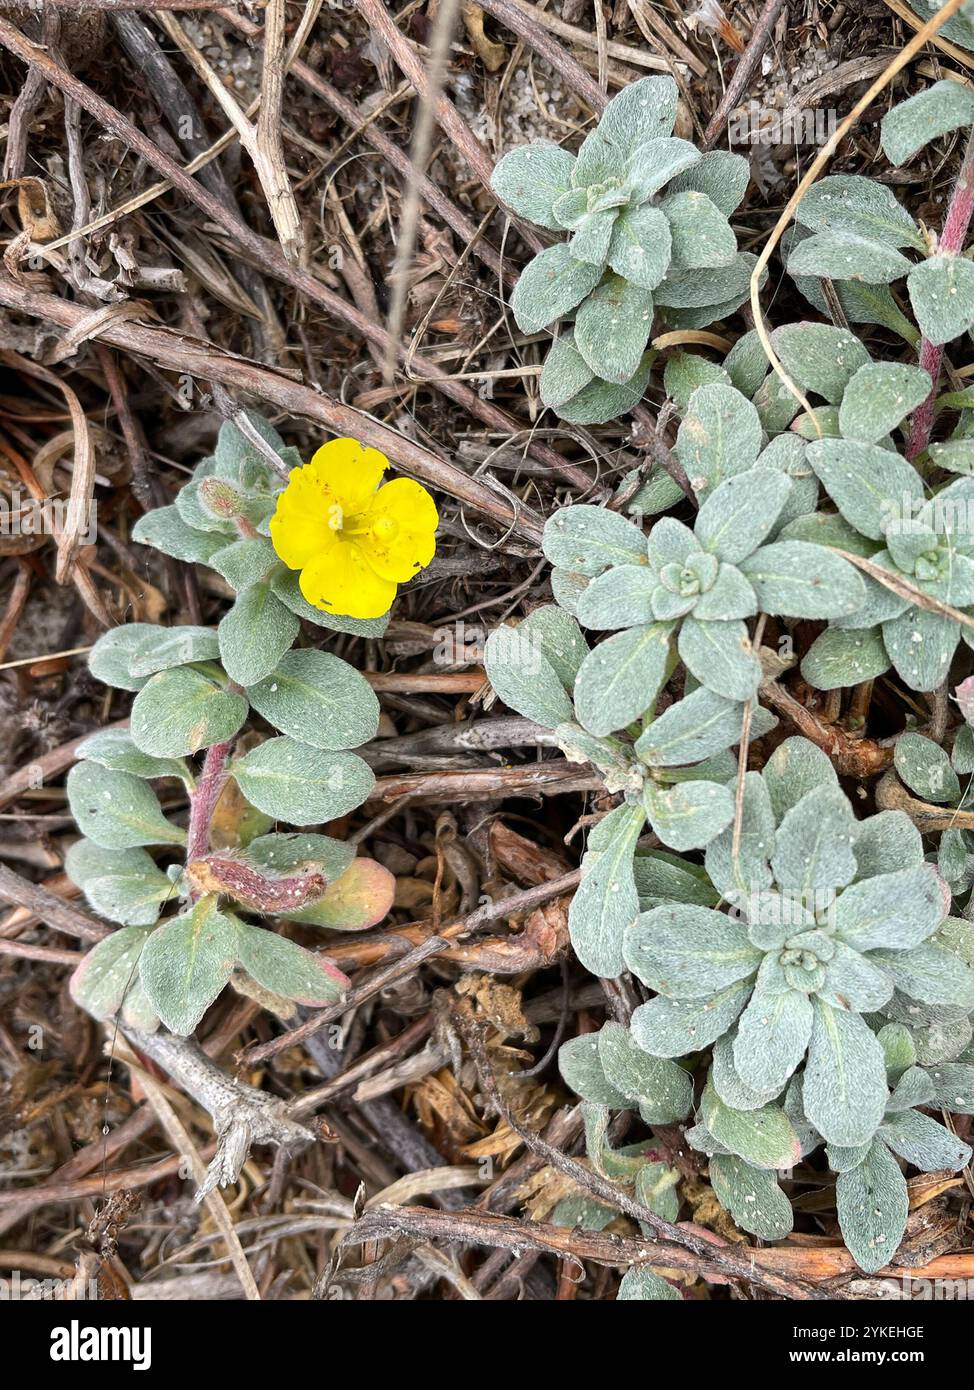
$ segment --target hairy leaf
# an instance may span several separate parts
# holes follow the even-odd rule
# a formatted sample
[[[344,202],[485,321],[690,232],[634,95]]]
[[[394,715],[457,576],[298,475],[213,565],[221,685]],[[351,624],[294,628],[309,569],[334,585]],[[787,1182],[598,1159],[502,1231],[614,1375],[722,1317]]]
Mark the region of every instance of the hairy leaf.
[[[733,984],[713,995],[702,999],[676,1000],[660,994],[634,1011],[631,1022],[632,1032],[637,1045],[656,1056],[674,1058],[705,1048],[732,1026],[750,996],[752,984],[746,981]]]
[[[561,1045],[558,1052],[558,1062],[560,1073],[567,1086],[585,1101],[607,1106],[613,1109],[631,1109],[627,1096],[607,1079],[600,1055],[600,1034],[591,1032],[570,1039]]]
[[[948,905],[942,880],[930,866],[923,865],[882,874],[851,885],[838,898],[835,911],[835,931],[845,942],[860,952],[883,947],[904,950],[917,946],[936,931],[945,916]]]
[[[573,257],[567,244],[559,243],[540,252],[522,271],[510,300],[510,306],[518,326],[523,332],[532,333],[538,332],[577,306],[601,279],[602,265],[583,262]]]
[[[644,1120],[651,1124],[670,1124],[683,1120],[689,1112],[693,1095],[692,1079],[689,1074],[670,1060],[653,1057],[637,1046],[628,1029],[610,1020],[604,1024],[598,1035],[599,1058],[608,1082],[639,1108]]]
[[[704,685],[718,695],[734,700],[746,701],[756,694],[762,673],[759,660],[753,650],[748,630],[742,621],[699,621],[695,615],[689,615],[681,626],[678,643],[679,654],[688,670]]]
[[[902,781],[922,799],[938,803],[956,804],[961,794],[960,782],[947,754],[938,744],[920,734],[907,732],[897,740],[894,751],[894,765]]]
[[[555,409],[567,402],[591,382],[594,373],[578,350],[573,332],[563,331],[553,342],[544,363],[539,381],[539,392],[544,405]]]
[[[68,774],[66,786],[71,813],[83,834],[105,850],[121,850],[155,844],[179,844],[185,841],[185,832],[170,823],[164,816],[157,796],[145,782],[128,773],[105,768],[95,763],[86,761],[75,765]]]
[[[575,162],[573,155],[554,144],[538,141],[510,150],[496,165],[491,176],[491,186],[496,194],[516,213],[536,224],[557,231],[560,226],[553,213],[553,205],[558,198],[568,191]]]
[[[157,920],[161,906],[174,892],[174,885],[142,848],[106,849],[87,839],[81,839],[70,846],[65,857],[65,870],[74,883],[80,887],[91,906],[108,919],[129,926],[151,925]]]
[[[804,738],[792,737],[783,741],[775,750],[766,764],[762,775],[774,812],[775,820],[779,821],[808,792],[820,786],[836,787],[838,783],[835,771],[826,754]]]
[[[132,739],[141,751],[157,757],[180,758],[232,738],[242,726],[248,714],[248,701],[240,695],[229,690],[192,666],[161,671],[150,678],[133,702],[130,725]]]
[[[745,1085],[758,1093],[777,1094],[803,1059],[811,1035],[813,1011],[808,995],[795,990],[762,988],[760,982],[738,1022],[738,1029],[733,1051],[735,1070]]]
[[[644,802],[648,821],[654,832],[665,845],[680,852],[703,848],[729,825],[734,816],[734,799],[729,789],[717,783],[705,781],[690,781],[665,790],[652,782],[647,782],[644,791]]]
[[[838,618],[854,614],[865,601],[865,588],[856,570],[845,560],[825,548],[800,541],[786,540],[762,546],[740,565],[741,571],[754,587],[764,611],[787,617],[820,618]]]
[[[791,489],[791,482],[784,473],[759,474],[752,469],[728,478],[718,484],[701,505],[694,528],[696,536],[704,550],[715,555],[721,560],[736,564],[752,553],[767,537],[776,523]]]
[[[547,727],[553,728],[574,718],[574,710],[561,679],[551,663],[532,639],[517,628],[502,626],[491,633],[485,645],[484,662],[488,677],[500,698],[517,712]]]
[[[881,145],[886,156],[894,166],[904,164],[925,145],[954,130],[974,123],[974,93],[962,82],[955,80],[941,80],[894,106],[883,118],[881,125]]]
[[[114,1018],[139,984],[138,962],[151,930],[147,926],[128,926],[113,932],[89,950],[74,972],[69,983],[71,998],[97,1020]]]
[[[808,444],[807,459],[847,521],[860,533],[875,540],[881,540],[906,498],[913,505],[920,506],[924,498],[922,481],[914,468],[901,456],[877,445],[846,439],[826,439]]]
[[[831,627],[820,634],[803,658],[800,669],[805,680],[816,689],[825,691],[854,686],[882,675],[891,665],[879,627],[848,630]]]
[[[633,853],[644,823],[643,807],[624,804],[608,814],[590,836],[588,853],[583,864],[583,878],[574,896],[569,915],[569,927],[573,948],[582,965],[596,975],[614,979],[623,971],[623,943],[626,932],[638,916],[639,906],[633,870]]]
[[[717,1154],[710,1160],[709,1169],[714,1192],[719,1202],[729,1211],[737,1226],[764,1240],[772,1241],[783,1239],[793,1228],[793,1219],[791,1206],[772,1172],[758,1168],[735,1156]]]
[[[276,597],[268,584],[258,583],[240,593],[233,606],[219,624],[219,651],[225,671],[236,683],[245,687],[253,685],[270,675],[296,638],[300,629],[298,618]]]
[[[187,912],[155,929],[146,943],[139,961],[140,978],[152,1005],[166,1027],[179,1036],[189,1035],[229,980],[237,954],[239,922],[217,910],[215,896],[205,896]]]
[[[704,192],[689,191],[670,193],[659,206],[669,222],[674,264],[683,269],[728,266],[735,260],[737,252],[737,239],[726,217]]]
[[[919,368],[899,363],[870,363],[858,370],[849,383],[843,395],[839,413],[839,424],[844,438],[877,444],[927,398],[933,388],[929,373]]]
[[[699,999],[707,997],[756,973],[762,955],[749,941],[745,925],[728,915],[685,904],[671,904],[642,914],[627,934],[624,943],[625,964],[650,988],[676,999]]]
[[[287,651],[271,674],[247,691],[252,706],[274,726],[290,737],[313,747],[330,751],[360,746],[375,735],[379,720],[378,699],[363,677],[348,663],[331,654],[311,649]]]
[[[159,671],[192,663],[218,659],[220,654],[217,633],[208,628],[185,625],[168,629],[154,628],[132,649],[129,666],[132,677],[147,677]]]
[[[757,1110],[735,1111],[721,1101],[709,1083],[702,1094],[700,1112],[706,1129],[732,1154],[761,1169],[777,1169],[792,1167],[801,1158],[801,1145],[788,1117],[779,1107],[769,1105]]]
[[[883,1143],[877,1139],[872,1142],[862,1163],[838,1174],[836,1185],[836,1207],[841,1231],[847,1247],[858,1265],[867,1273],[873,1273],[889,1263],[905,1232],[909,1206],[906,1179]]]
[[[841,329],[825,324],[800,322],[779,327],[771,335],[772,344],[789,376],[806,391],[812,391],[838,406],[849,382],[858,370],[871,360],[861,341],[846,329]]]
[[[602,736],[623,728],[641,715],[653,702],[666,679],[670,654],[671,623],[655,623],[621,632],[599,644],[583,661],[578,673],[574,695],[577,718],[591,734]]]
[[[296,825],[314,825],[340,817],[363,802],[374,785],[374,775],[361,759],[349,752],[320,750],[282,736],[266,740],[233,764],[232,771],[241,791],[248,801],[269,816]]]
[[[788,260],[788,271],[795,276],[808,275],[843,280],[861,281],[871,284],[888,284],[908,273],[912,264],[902,253],[879,240],[849,232],[830,231],[813,234],[797,243]]]
[[[624,384],[637,369],[644,353],[652,326],[653,312],[652,294],[617,275],[610,277],[589,295],[578,311],[575,321],[575,346],[595,375],[607,381]]]
[[[810,791],[786,812],[778,828],[772,864],[778,886],[803,894],[830,891],[850,883],[855,876],[857,865],[852,849],[856,826],[850,803],[840,788],[824,785]]]
[[[310,1007],[319,1007],[340,1000],[351,983],[344,974],[324,958],[269,930],[240,921],[237,925],[238,964],[259,984],[276,995]]]
[[[858,1014],[834,1007],[817,997],[813,1001],[814,1017],[803,1086],[804,1109],[808,1119],[828,1143],[848,1147],[866,1143],[872,1138],[881,1123],[887,1097],[884,1056],[880,1045]]]
[[[636,742],[636,753],[650,766],[675,767],[700,761],[737,744],[741,739],[743,712],[742,703],[723,698],[706,689],[699,689],[671,706],[652,722]],[[750,739],[762,737],[777,722],[762,707],[755,707],[752,716]]]
[[[655,290],[669,271],[672,251],[672,236],[669,222],[662,212],[654,206],[647,205],[623,210],[615,221],[607,253],[607,261],[610,268],[633,285],[648,291]]]
[[[971,1160],[972,1152],[970,1147],[938,1122],[914,1109],[908,1109],[887,1116],[877,1135],[897,1154],[922,1171],[950,1170],[955,1171],[965,1167]]]
[[[796,221],[816,232],[831,232],[864,236],[895,248],[911,247],[924,252],[926,245],[922,234],[910,215],[897,201],[888,187],[874,180],[855,175],[840,174],[821,178],[808,189],[795,212]]]
[[[932,344],[939,345],[951,341],[974,325],[974,264],[962,256],[944,254],[931,257],[913,268],[908,277],[907,288],[917,322],[923,334]]]

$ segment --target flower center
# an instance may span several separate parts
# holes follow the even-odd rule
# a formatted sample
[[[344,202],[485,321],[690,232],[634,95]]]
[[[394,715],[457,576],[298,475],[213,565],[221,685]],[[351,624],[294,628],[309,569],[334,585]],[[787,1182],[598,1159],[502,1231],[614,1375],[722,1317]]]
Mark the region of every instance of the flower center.
[[[367,512],[353,516],[345,516],[339,507],[334,507],[329,515],[329,527],[347,540],[369,538],[383,545],[391,544],[400,533],[400,524],[395,518],[382,514],[373,519],[371,513]]]

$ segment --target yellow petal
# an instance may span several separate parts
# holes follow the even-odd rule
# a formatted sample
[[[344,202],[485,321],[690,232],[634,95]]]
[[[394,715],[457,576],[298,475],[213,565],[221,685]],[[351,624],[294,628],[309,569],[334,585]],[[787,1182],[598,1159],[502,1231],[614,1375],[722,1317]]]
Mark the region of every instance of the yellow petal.
[[[340,510],[333,494],[321,484],[309,466],[292,469],[287,486],[279,496],[269,527],[275,552],[292,569],[299,569],[323,548],[335,543],[335,533],[330,523],[335,513]]]
[[[439,519],[435,504],[430,494],[417,482],[408,478],[396,478],[379,489],[372,503],[372,516],[383,515],[396,519],[403,529],[418,532],[435,532]]]
[[[317,450],[308,466],[320,484],[330,489],[340,503],[347,516],[355,516],[367,510],[389,464],[385,456],[375,449],[366,448],[351,438],[341,438],[330,441]]]
[[[345,541],[340,542],[316,555],[302,571],[299,582],[302,594],[309,603],[321,610],[361,619],[380,617],[389,611],[396,594],[397,584],[379,576],[370,566],[356,544]]]
[[[399,583],[405,582],[430,563],[435,553],[435,533],[438,522],[436,507],[428,492],[412,479],[397,479],[379,489],[369,515],[370,529],[361,542],[370,564],[379,575]]]

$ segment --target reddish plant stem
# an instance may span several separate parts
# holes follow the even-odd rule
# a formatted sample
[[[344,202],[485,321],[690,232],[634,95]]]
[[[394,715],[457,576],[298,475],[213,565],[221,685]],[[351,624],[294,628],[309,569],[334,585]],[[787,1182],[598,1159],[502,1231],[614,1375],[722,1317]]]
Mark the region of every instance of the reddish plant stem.
[[[206,855],[209,849],[209,831],[214,810],[226,780],[226,762],[232,745],[230,741],[215,744],[207,750],[201,775],[190,799],[191,804],[187,846],[187,864]],[[194,891],[192,896],[197,897],[198,893]]]
[[[937,248],[939,254],[958,254],[963,250],[974,211],[974,128],[972,126]],[[932,387],[930,395],[912,414],[906,453],[908,459],[913,460],[928,446],[933,426],[936,398],[943,355],[943,345],[932,344],[925,337],[920,340],[919,365],[931,375]]]

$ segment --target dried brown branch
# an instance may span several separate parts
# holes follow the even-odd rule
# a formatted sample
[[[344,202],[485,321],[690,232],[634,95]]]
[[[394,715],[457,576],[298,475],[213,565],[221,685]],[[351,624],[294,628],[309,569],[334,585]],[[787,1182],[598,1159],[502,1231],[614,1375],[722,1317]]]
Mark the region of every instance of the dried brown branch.
[[[395,775],[378,779],[369,799],[374,801],[392,802],[404,796],[420,797],[428,804],[452,804],[501,799],[508,796],[553,795],[598,790],[602,785],[601,779],[586,765],[582,767],[562,759],[552,759],[544,762],[511,767]]]
[[[151,1033],[126,1026],[124,1033],[133,1048],[162,1067],[181,1089],[194,1098],[212,1116],[217,1136],[216,1151],[197,1196],[201,1199],[218,1185],[223,1186],[236,1181],[253,1143],[269,1143],[290,1149],[313,1143],[318,1137],[316,1133],[291,1117],[285,1102],[225,1073],[190,1039],[176,1037],[162,1030]]]
[[[66,934],[92,942],[98,941],[110,934],[111,928],[41,886],[23,878],[5,865],[0,864],[0,898],[25,908],[49,926]]]
[[[289,264],[277,246],[255,233],[111,105],[23,35],[16,27],[0,16],[0,43],[27,63],[34,63],[48,81],[101,122],[110,132],[120,138],[229,234],[231,242],[249,255],[271,275],[307,297],[384,351],[388,338],[386,330],[328,288],[314,274]],[[520,428],[505,412],[482,398],[420,354],[413,354],[411,361],[413,371],[486,425],[510,435]],[[567,467],[559,455],[542,444],[530,444],[532,454],[560,469]],[[404,356],[406,349],[397,344],[398,356]],[[353,428],[339,433],[356,433]]]
[[[472,253],[512,287],[517,277],[513,266],[505,264],[494,247],[477,234],[477,228],[445,193],[432,180],[413,165],[408,154],[377,129],[373,121],[336,88],[301,60],[295,60],[291,69],[295,77],[336,112],[351,130],[380,153],[389,165],[401,175],[407,186],[415,186],[429,205],[456,234],[463,246],[471,245]],[[219,16],[259,46],[263,30],[238,12],[220,9]]]
[[[265,38],[260,107],[256,127],[251,123],[223,81],[173,16],[167,13],[159,13],[158,23],[187,59],[234,127],[239,141],[250,157],[256,170],[284,257],[290,263],[298,265],[304,254],[304,240],[299,214],[285,164],[281,120],[284,78],[284,0],[268,0],[265,25]]]
[[[150,1073],[139,1064],[134,1052],[123,1039],[115,1039],[114,1054],[137,1074],[142,1089],[172,1147],[182,1156],[194,1178],[199,1192],[215,1225],[222,1235],[232,1264],[248,1301],[259,1301],[260,1295],[252,1272],[242,1248],[226,1203],[210,1181],[207,1169],[192,1138],[167,1097],[163,1088]]]
[[[624,1189],[553,1146],[518,1119],[502,1099],[486,1048],[483,1024],[458,1007],[454,1014],[455,1021],[473,1058],[480,1080],[493,1107],[531,1150],[592,1194],[654,1232],[659,1241],[667,1241],[706,1263],[720,1275],[756,1283],[781,1296],[802,1300],[822,1297],[817,1291],[799,1281],[756,1270],[746,1257],[712,1245],[709,1239],[690,1229],[667,1222],[654,1211],[629,1195]],[[657,1262],[669,1264],[668,1257]]]
[[[99,334],[101,341],[175,371],[242,391],[296,415],[311,419],[339,435],[352,436],[386,454],[402,471],[474,508],[535,544],[540,540],[541,520],[526,508],[511,503],[506,495],[463,473],[459,468],[368,416],[273,369],[227,353],[213,345],[165,330],[128,322],[107,321]],[[0,275],[0,304],[73,330],[86,319],[86,310],[58,297],[38,292]]]
[[[762,57],[772,30],[787,0],[766,0],[761,12],[756,21],[744,52],[738,61],[734,73],[720,102],[705,130],[703,148],[708,149],[714,145],[724,127],[730,113],[739,105],[748,85]]]

